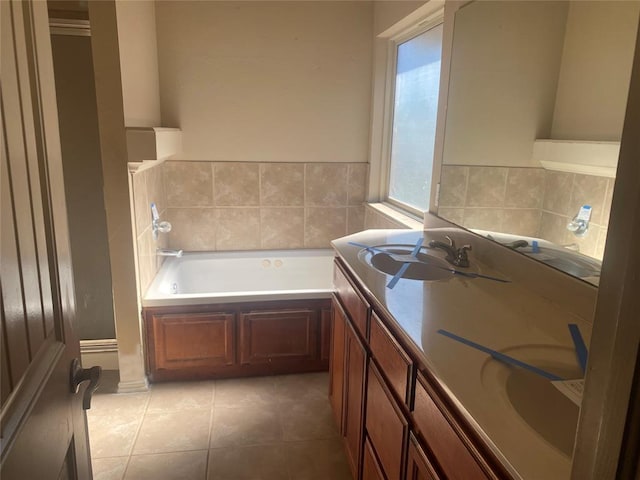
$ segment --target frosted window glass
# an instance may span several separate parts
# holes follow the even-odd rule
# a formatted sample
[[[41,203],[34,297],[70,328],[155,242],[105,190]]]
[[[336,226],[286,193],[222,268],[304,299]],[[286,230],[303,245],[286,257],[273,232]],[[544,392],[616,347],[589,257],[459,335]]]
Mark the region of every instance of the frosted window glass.
[[[431,184],[441,61],[442,25],[439,25],[399,45],[398,44],[391,149],[391,157],[389,177],[389,197],[422,211],[428,210]]]

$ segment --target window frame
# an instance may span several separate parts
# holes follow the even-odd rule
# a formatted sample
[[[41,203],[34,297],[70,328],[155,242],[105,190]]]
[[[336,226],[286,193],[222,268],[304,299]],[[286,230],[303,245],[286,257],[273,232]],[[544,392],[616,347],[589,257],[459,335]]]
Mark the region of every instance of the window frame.
[[[393,120],[394,112],[397,53],[399,45],[439,25],[443,24],[443,31],[440,82],[438,98],[438,110],[436,122],[436,140],[432,170],[432,182],[427,211],[432,211],[437,196],[435,192],[439,185],[440,160],[441,161],[439,136],[442,129],[441,124],[442,114],[443,88],[447,91],[448,71],[445,72],[445,47],[446,41],[445,2],[432,0],[407,17],[377,36],[377,41],[382,40],[378,48],[384,52],[382,60],[377,54],[374,75],[371,133],[369,202],[381,202],[400,213],[417,220],[423,221],[426,212],[389,197],[389,189]]]

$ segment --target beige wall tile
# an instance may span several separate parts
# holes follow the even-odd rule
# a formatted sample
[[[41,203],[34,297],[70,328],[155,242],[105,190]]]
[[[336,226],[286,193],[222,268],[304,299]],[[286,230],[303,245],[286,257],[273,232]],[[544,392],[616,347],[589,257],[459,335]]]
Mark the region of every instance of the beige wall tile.
[[[213,208],[168,208],[166,217],[172,225],[172,229],[168,236],[168,243],[171,248],[182,249],[188,251],[207,251],[216,249],[217,211]]]
[[[364,204],[360,206],[352,206],[347,208],[347,234],[350,234],[362,231],[364,229],[365,217],[365,209]]]
[[[260,206],[304,206],[304,164],[279,163],[264,163],[260,165]]]
[[[541,217],[540,232],[537,236],[557,244],[562,245],[569,243],[573,243],[573,240],[570,240],[566,227],[568,220],[566,216],[553,214],[549,212],[543,211]]]
[[[300,207],[292,208],[260,208],[260,214],[261,248],[266,249],[291,249],[304,247],[304,208]]]
[[[151,214],[146,185],[145,171],[132,174],[133,202],[135,213],[135,221],[136,231],[133,235],[140,235],[151,222]]]
[[[140,290],[143,295],[153,279],[156,273],[156,257],[155,252],[156,246],[152,236],[152,229],[149,227],[137,237],[139,274]]]
[[[344,164],[305,164],[305,206],[329,206],[333,207],[346,206],[347,202],[347,181],[348,165]]]
[[[213,205],[213,193],[212,170],[210,162],[165,162],[163,165],[163,173],[167,204],[168,207],[178,207],[209,206]]]
[[[579,247],[579,253],[593,257],[596,255],[600,233],[602,228],[596,225],[591,224],[585,236],[583,237],[577,237],[570,232],[569,231],[568,237],[569,239],[567,243],[576,243]]]
[[[464,208],[464,226],[467,228],[474,228],[493,231],[502,231],[503,215],[504,210],[500,208]]]
[[[362,163],[354,163],[348,165],[347,194],[348,198],[347,203],[352,206],[361,205],[366,200],[366,196],[368,172],[368,164]]]
[[[607,181],[607,189],[603,206],[603,214],[601,220],[601,225],[607,227],[609,222],[611,206],[612,202],[612,198],[614,190],[615,178],[608,178]]]
[[[465,207],[495,207],[504,205],[507,173],[508,169],[504,167],[469,167],[469,175]]]
[[[538,209],[505,209],[503,213],[503,218],[502,231],[519,235],[535,237],[538,233],[540,227],[541,217],[541,211]]]
[[[530,208],[541,208],[543,202],[545,190],[545,170],[536,168],[509,168],[508,171],[504,205],[507,207]]]
[[[146,174],[146,181],[148,201],[149,203],[154,202],[159,212],[162,213],[166,208],[166,195],[164,186],[162,164],[161,164],[144,171]]]
[[[216,235],[216,250],[248,250],[260,248],[260,208],[222,208],[218,210],[218,225]]]
[[[438,202],[441,207],[463,207],[465,204],[467,189],[467,185],[469,174],[469,167],[463,166],[449,166],[443,165],[440,183],[440,196]]]
[[[464,208],[442,207],[438,207],[438,216],[458,225],[463,225],[464,217]]]
[[[214,163],[214,200],[216,206],[255,206],[259,205],[259,164],[251,163]]]
[[[369,206],[365,204],[365,229],[393,229],[406,228],[393,220],[383,215],[376,210]]]
[[[606,228],[601,228],[599,233],[597,242],[593,257],[602,260],[603,258],[605,248],[606,244],[608,229]]]
[[[577,174],[574,177],[572,192],[570,203],[570,210],[569,215],[573,216],[577,213],[582,205],[590,205],[592,208],[591,222],[602,225],[603,212],[607,190],[607,178],[598,176]]]
[[[576,212],[571,213],[570,203],[571,195],[571,190],[573,186],[573,180],[574,174],[570,173],[551,171],[546,171],[545,188],[543,205],[543,209],[557,214],[566,215],[575,214]]]
[[[329,248],[331,240],[344,236],[346,233],[346,208],[311,208],[305,208],[305,222],[304,245],[307,248]]]

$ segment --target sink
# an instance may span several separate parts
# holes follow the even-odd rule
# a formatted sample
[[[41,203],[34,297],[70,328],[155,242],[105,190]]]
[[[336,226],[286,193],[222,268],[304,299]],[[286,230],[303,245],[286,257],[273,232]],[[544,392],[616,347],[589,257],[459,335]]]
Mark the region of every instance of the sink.
[[[490,357],[482,367],[482,383],[484,388],[508,403],[522,420],[548,443],[570,458],[572,453],[580,408],[559,391],[548,379],[522,368],[511,366]],[[571,348],[545,345],[527,345],[508,348],[500,351],[503,353],[565,379],[578,379],[584,377],[576,359],[575,351]]]
[[[374,252],[364,249],[359,253],[359,259],[364,263],[371,266],[379,271],[392,276],[396,274],[405,263],[402,256],[410,256],[414,248],[414,245],[402,244],[390,244],[388,245],[375,246],[375,250],[382,250],[387,253],[379,252]],[[418,262],[412,262],[401,278],[426,281],[434,281],[447,279],[453,276],[451,272],[452,266],[445,260],[429,253],[427,248],[423,246],[416,256]]]

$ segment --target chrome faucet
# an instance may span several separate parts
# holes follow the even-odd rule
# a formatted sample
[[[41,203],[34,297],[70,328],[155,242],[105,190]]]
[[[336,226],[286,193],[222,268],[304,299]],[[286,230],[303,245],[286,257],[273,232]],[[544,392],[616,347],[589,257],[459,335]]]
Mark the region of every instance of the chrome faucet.
[[[179,250],[162,248],[158,248],[155,253],[159,256],[167,256],[180,257],[184,254],[182,249]]]
[[[469,267],[469,261],[467,252],[473,248],[469,245],[465,245],[457,249],[453,239],[449,236],[445,236],[449,243],[448,244],[440,241],[433,240],[429,242],[428,247],[431,248],[439,248],[445,251],[448,254],[445,258],[448,262],[455,266],[464,267]]]

